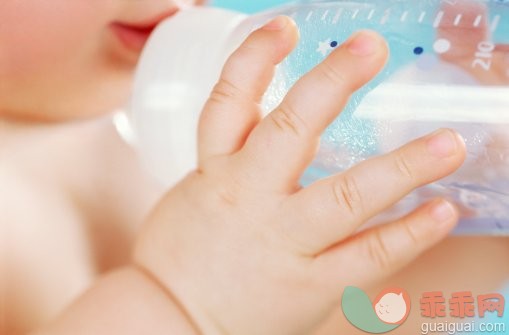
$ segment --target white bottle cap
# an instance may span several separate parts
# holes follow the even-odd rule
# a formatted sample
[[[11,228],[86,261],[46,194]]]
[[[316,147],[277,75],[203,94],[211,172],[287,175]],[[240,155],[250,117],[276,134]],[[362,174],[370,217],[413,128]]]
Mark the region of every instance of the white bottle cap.
[[[129,120],[134,136],[134,144],[141,153],[142,158],[150,172],[166,186],[172,185],[196,167],[197,139],[197,127],[200,113],[212,89],[219,77],[222,68],[227,58],[243,39],[232,34],[246,17],[245,15],[220,9],[203,7],[186,9],[159,25],[149,40],[141,58],[135,78],[134,89],[130,106]]]

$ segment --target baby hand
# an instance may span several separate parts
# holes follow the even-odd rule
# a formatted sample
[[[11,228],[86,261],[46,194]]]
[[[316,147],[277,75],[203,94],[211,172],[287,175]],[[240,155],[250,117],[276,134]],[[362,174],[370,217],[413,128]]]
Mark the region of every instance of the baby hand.
[[[289,18],[281,17],[254,32],[230,58],[203,112],[199,130],[199,167],[167,194],[150,217],[139,239],[135,253],[135,263],[156,280],[177,299],[203,334],[265,335],[307,334],[338,305],[343,288],[348,285],[361,286],[395,272],[446,236],[456,223],[458,215],[454,207],[444,200],[436,200],[393,222],[357,233],[364,222],[392,205],[415,188],[448,175],[460,166],[466,156],[463,140],[451,130],[443,130],[412,142],[390,154],[366,161],[343,173],[317,182],[306,188],[299,187],[299,178],[315,154],[322,131],[338,115],[352,93],[373,77],[386,62],[388,51],[383,39],[372,31],[360,32],[339,47],[322,63],[298,81],[278,108],[261,120],[260,100],[272,77],[275,65],[284,59],[295,45],[298,38],[296,27]]]

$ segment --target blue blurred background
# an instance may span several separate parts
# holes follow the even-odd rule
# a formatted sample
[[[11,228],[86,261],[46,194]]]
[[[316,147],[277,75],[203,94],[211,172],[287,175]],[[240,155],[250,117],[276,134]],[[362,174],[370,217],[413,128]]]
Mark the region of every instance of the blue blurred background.
[[[214,6],[226,8],[244,12],[247,13],[252,13],[256,12],[272,7],[280,5],[286,3],[291,2],[291,0],[211,0],[210,3]]]

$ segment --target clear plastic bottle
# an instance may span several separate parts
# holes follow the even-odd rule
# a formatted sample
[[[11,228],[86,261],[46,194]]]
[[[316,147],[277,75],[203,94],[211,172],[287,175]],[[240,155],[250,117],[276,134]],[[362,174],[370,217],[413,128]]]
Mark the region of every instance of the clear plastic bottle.
[[[276,15],[283,14],[291,16],[299,26],[301,39],[296,49],[280,66],[264,100],[264,109],[268,112],[278,104],[295,81],[321,61],[353,32],[360,29],[372,29],[381,33],[389,43],[391,56],[386,68],[373,80],[354,95],[346,109],[324,134],[318,156],[303,177],[303,184],[346,169],[369,157],[387,152],[414,138],[440,127],[450,127],[459,131],[467,141],[468,157],[463,167],[452,176],[414,192],[386,214],[384,219],[405,213],[426,199],[440,195],[454,200],[462,206],[463,219],[456,233],[509,235],[509,0],[395,0],[389,1],[357,0],[353,1],[301,1],[252,16],[211,8],[196,8],[185,10],[158,27],[145,50],[137,73],[129,117],[135,136],[134,140],[151,171],[165,184],[170,185],[195,166],[196,128],[199,114],[227,57],[250,32]]]

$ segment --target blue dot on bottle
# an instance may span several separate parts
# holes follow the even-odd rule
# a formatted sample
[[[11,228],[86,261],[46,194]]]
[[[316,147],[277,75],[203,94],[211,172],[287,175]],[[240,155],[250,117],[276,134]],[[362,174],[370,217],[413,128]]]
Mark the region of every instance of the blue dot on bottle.
[[[336,41],[332,41],[330,44],[331,47],[334,48],[338,46],[338,42]]]
[[[415,55],[421,55],[424,51],[425,50],[421,47],[415,47],[413,51]]]

